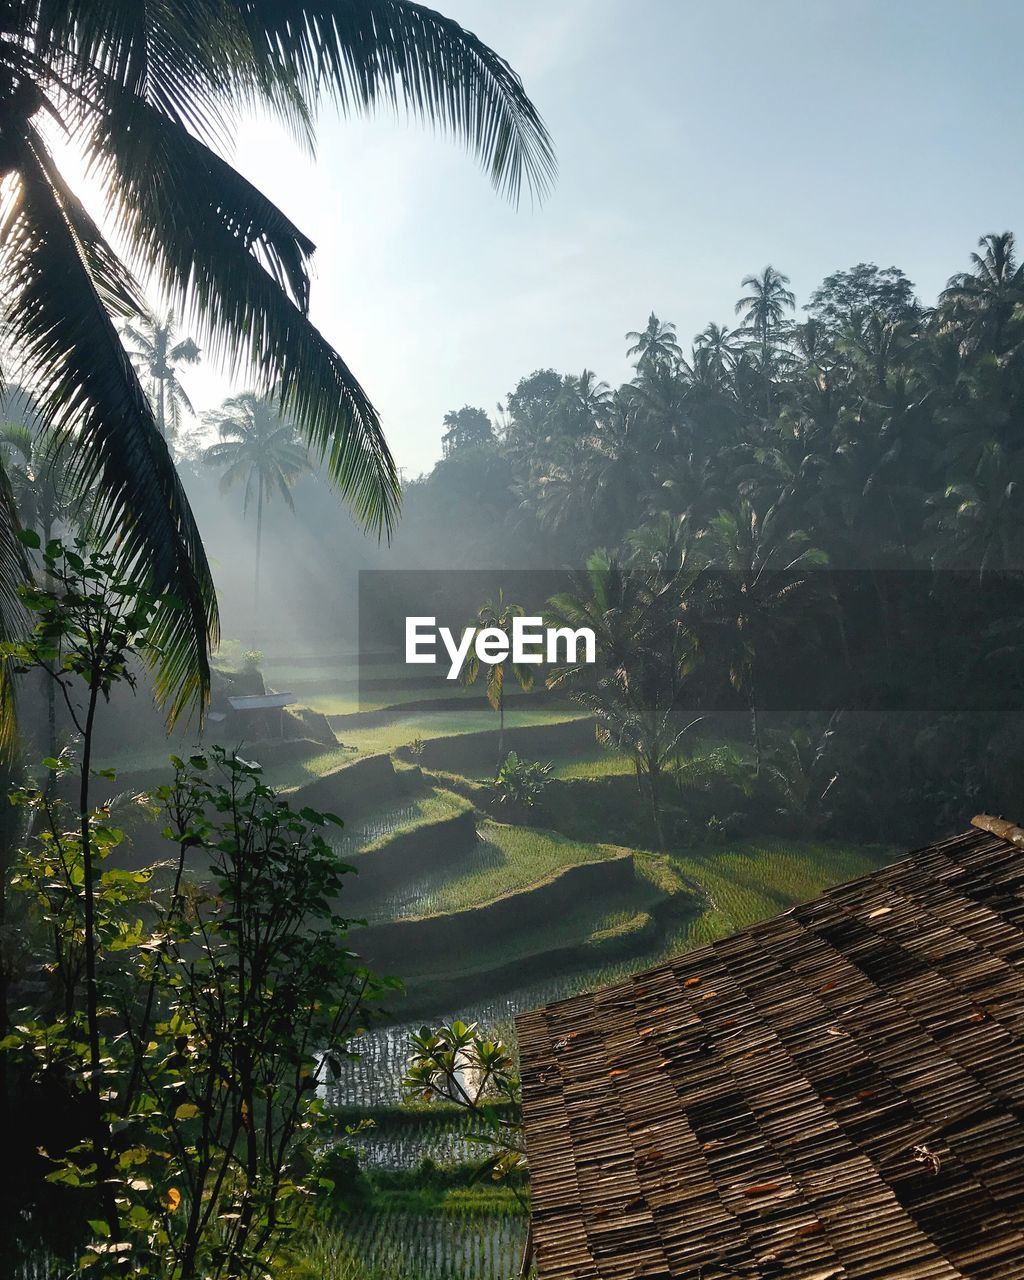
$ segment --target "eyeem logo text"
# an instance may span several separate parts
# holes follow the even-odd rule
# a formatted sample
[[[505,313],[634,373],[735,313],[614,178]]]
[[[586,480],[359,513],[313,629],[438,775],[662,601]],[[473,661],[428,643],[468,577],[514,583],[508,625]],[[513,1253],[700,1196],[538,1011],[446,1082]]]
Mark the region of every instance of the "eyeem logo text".
[[[472,647],[481,664],[494,665],[510,660],[516,664],[596,663],[596,637],[591,628],[546,627],[542,618],[519,616],[512,618],[511,634],[498,627],[466,628],[457,641],[450,628],[437,626],[435,617],[406,617],[405,640],[405,663],[437,665],[439,639],[449,659],[448,680],[457,680]]]

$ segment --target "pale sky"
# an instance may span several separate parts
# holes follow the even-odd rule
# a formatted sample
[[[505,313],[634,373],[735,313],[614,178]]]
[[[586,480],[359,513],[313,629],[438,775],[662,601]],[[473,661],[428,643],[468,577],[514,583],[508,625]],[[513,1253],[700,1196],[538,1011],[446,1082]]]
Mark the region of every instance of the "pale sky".
[[[1019,61],[1024,33],[1024,2],[1011,0],[443,0],[439,7],[501,52],[515,66],[552,132],[561,164],[558,185],[540,208],[507,206],[460,147],[413,122],[323,119],[315,162],[273,128],[247,124],[239,138],[236,163],[317,242],[313,318],[346,358],[378,406],[399,465],[416,475],[437,459],[444,412],[468,402],[491,411],[522,375],[544,365],[576,373],[587,365],[612,384],[629,376],[623,333],[642,326],[651,310],[675,322],[684,345],[708,320],[730,323],[742,276],[771,263],[790,276],[800,303],[827,272],[865,260],[904,268],[927,302],[969,255],[981,233],[1009,228],[1024,234],[1024,171],[1016,151],[1024,123]],[[212,407],[227,388],[210,368],[182,377],[200,408]]]

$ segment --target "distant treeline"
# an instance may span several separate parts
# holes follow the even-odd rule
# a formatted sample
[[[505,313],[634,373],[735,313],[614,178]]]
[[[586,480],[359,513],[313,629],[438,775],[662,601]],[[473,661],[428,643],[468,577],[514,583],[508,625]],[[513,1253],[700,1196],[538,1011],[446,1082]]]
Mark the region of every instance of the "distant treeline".
[[[755,779],[775,778],[758,811],[741,822],[761,826],[776,807],[800,814],[810,829],[911,840],[963,824],[975,808],[1014,810],[1024,755],[1024,721],[1019,710],[1024,654],[1020,572],[1024,565],[1024,277],[1010,233],[988,235],[931,307],[923,304],[900,269],[863,264],[830,275],[812,294],[800,319],[786,277],[770,267],[743,280],[735,327],[710,323],[684,353],[673,325],[652,314],[644,328],[626,335],[635,377],[613,390],[588,369],[575,376],[544,368],[521,380],[494,417],[470,405],[446,415],[443,458],[428,476],[408,486],[397,558],[439,567],[589,566],[563,604],[567,616],[603,627],[603,673],[563,683],[606,727],[609,741],[632,751],[649,790],[656,826],[673,785],[663,776],[689,708],[705,711],[705,733],[732,699],[749,707]]]
[[[886,568],[913,566],[1009,568],[1024,562],[1024,274],[1016,259],[1012,233],[984,236],[966,271],[954,276],[934,306],[924,307],[901,270],[865,264],[832,274],[811,295],[801,321],[786,277],[769,267],[744,281],[734,329],[711,322],[684,353],[673,325],[652,315],[644,329],[627,335],[636,376],[614,390],[588,369],[574,376],[543,368],[521,379],[493,418],[468,405],[445,416],[444,457],[428,476],[407,486],[398,558],[432,567],[580,565],[595,548],[620,550],[635,563],[669,567],[700,542],[715,564],[732,568],[733,548],[748,544],[761,558],[782,554],[795,533],[804,532],[833,567]]]

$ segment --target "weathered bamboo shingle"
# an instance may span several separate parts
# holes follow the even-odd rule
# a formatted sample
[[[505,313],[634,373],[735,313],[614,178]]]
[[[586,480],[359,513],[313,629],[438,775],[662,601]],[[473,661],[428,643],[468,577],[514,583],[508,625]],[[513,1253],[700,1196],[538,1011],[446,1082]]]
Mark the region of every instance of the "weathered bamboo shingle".
[[[1024,831],[983,817],[969,831],[776,917],[612,987],[524,1014],[518,1019],[527,1141],[533,1193],[533,1236],[540,1280],[761,1280],[1017,1280],[1024,1277]]]

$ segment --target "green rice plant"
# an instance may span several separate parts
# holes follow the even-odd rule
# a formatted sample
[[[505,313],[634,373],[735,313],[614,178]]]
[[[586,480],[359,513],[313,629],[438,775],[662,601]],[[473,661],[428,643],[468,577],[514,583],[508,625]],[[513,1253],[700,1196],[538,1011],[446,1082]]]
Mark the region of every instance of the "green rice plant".
[[[620,981],[632,974],[769,917],[797,903],[815,897],[831,885],[868,873],[892,860],[896,851],[885,847],[771,840],[745,842],[683,855],[633,854],[637,876],[664,894],[699,887],[703,903],[697,912],[684,918],[648,949],[626,957],[552,975],[484,1000],[470,1000],[456,1008],[438,1007],[435,1015],[480,1022],[514,1046],[514,1016],[519,1012]],[[367,1105],[375,1098],[397,1102],[401,1099],[400,1081],[408,1053],[408,1034],[420,1024],[408,1022],[375,1028],[352,1047],[362,1056],[345,1064],[338,1097]],[[551,934],[565,938],[573,923],[569,916]],[[600,929],[600,914],[591,915],[592,929]],[[615,907],[604,918],[614,927]],[[632,915],[629,902],[615,905]],[[490,959],[503,953],[496,947]]]
[[[427,1111],[414,1116],[403,1115],[396,1107],[389,1117],[386,1112],[366,1127],[353,1126],[354,1132],[346,1139],[358,1154],[363,1165],[371,1169],[401,1170],[414,1168],[425,1159],[440,1167],[463,1165],[480,1160],[480,1147],[474,1140],[483,1132],[470,1116],[464,1113],[451,1114],[445,1111],[435,1115]]]
[[[854,846],[775,839],[736,843],[720,849],[670,858],[675,869],[701,884],[707,897],[707,908],[686,938],[692,945],[709,941],[757,922],[821,894],[827,887],[868,873],[892,860],[896,851],[884,846]]]
[[[444,790],[436,789],[418,795],[408,796],[375,810],[334,840],[335,847],[346,857],[353,857],[358,868],[360,856],[372,857],[396,833],[409,831],[470,811],[473,806],[462,797]]]
[[[394,1212],[378,1208],[339,1217],[334,1223],[314,1225],[301,1242],[301,1263],[290,1268],[289,1279],[318,1280],[514,1280],[519,1274],[526,1234],[525,1216],[510,1211],[481,1213],[471,1204],[461,1213],[457,1203],[446,1213],[427,1215]]]
[[[577,842],[549,831],[508,825],[488,820],[478,824],[479,839],[474,852],[460,860],[457,870],[433,869],[403,895],[402,916],[418,916],[464,910],[530,887],[571,866],[608,859],[620,851],[608,845]]]

